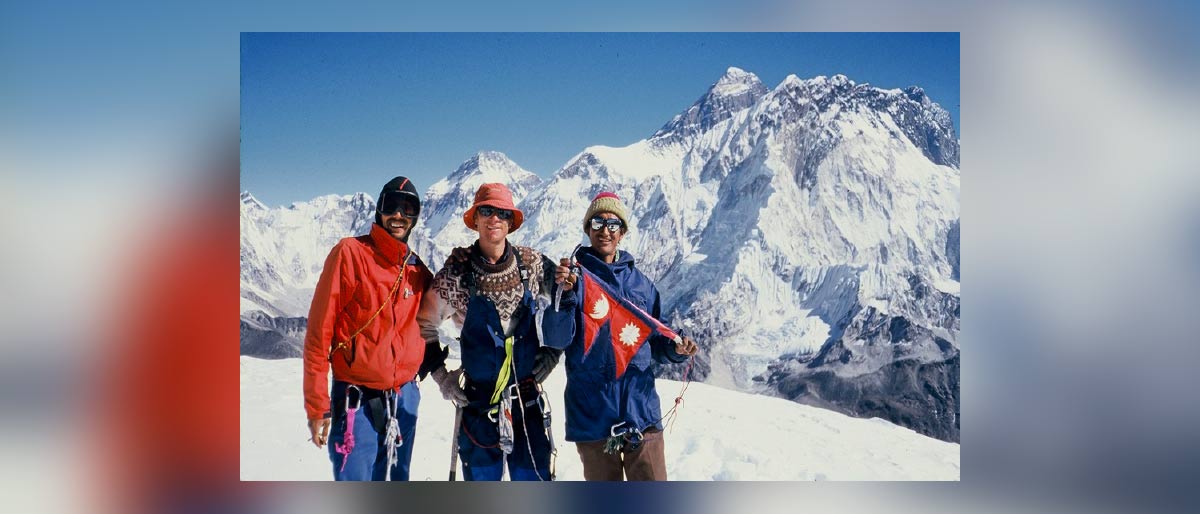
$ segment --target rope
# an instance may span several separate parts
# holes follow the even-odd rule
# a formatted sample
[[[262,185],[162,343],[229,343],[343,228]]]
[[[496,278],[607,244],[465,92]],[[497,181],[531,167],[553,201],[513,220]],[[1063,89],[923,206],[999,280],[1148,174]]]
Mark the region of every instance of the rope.
[[[532,442],[530,438],[527,425],[528,421],[525,410],[525,403],[521,395],[521,389],[518,383],[516,386],[518,403],[521,413],[522,420],[521,424],[523,432],[526,438],[527,448],[535,474],[540,481],[546,481],[541,475],[538,469],[537,462],[532,449]],[[512,371],[514,375],[516,374],[515,361],[512,365]]]
[[[388,422],[386,430],[385,441],[388,462],[387,477],[390,481],[390,475],[392,468],[398,463],[398,456],[397,447],[403,444],[402,436],[399,430],[398,421],[395,415],[395,411],[397,404],[396,392],[389,390],[386,397]]]
[[[343,472],[349,457],[355,445],[354,428],[354,424],[357,411],[361,405],[362,399],[362,392],[357,386],[349,385],[346,390],[344,402],[345,406],[346,426],[343,436],[343,443],[335,443],[334,447],[335,452],[343,456],[342,463],[338,473]],[[350,397],[351,389],[358,391],[359,395],[358,405],[350,409]]]
[[[504,390],[507,386],[510,379],[514,375],[513,354],[514,336],[509,336],[504,340],[505,358],[501,370],[498,372],[494,390],[489,404],[494,405],[498,403]]]
[[[335,344],[329,354],[329,360],[332,360],[333,353],[340,349],[346,348],[346,343],[352,340],[370,325],[388,303],[390,303],[403,282],[406,275],[404,268],[411,254],[411,248],[405,255],[400,264],[399,275],[394,285],[386,299],[369,319],[350,336],[344,340]]]
[[[689,356],[682,378],[683,383],[679,394],[675,397],[673,406],[658,422],[671,418],[667,422],[667,427],[669,431],[673,431],[673,426],[678,414],[678,410],[683,404],[683,397],[690,383],[688,376],[693,363],[694,357]]]
[[[492,445],[484,445],[478,442],[471,434],[470,430],[466,429],[465,425],[461,425],[460,431],[466,434],[471,443],[478,447],[486,449],[494,449],[499,448],[499,443]]]

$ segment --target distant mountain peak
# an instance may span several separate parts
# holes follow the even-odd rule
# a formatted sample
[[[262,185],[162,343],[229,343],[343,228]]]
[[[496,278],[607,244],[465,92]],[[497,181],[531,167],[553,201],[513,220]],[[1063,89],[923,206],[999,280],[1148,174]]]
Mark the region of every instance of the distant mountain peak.
[[[761,95],[766,92],[766,88],[755,74],[747,72],[737,67],[730,67],[720,79],[710,87],[706,97],[715,95],[724,96],[734,96],[749,93]]]
[[[464,166],[470,163],[477,165],[484,163],[492,163],[517,165],[505,154],[499,151],[483,150],[479,150],[470,158],[464,162]]]
[[[532,178],[537,179],[536,175],[524,169],[502,152],[481,150],[466,160],[452,173],[446,178],[453,182],[462,183],[474,177],[481,177],[488,182],[501,182],[510,184],[514,182],[528,182]]]
[[[542,183],[541,177],[523,168],[502,152],[492,151],[479,151],[459,165],[457,169],[446,177],[432,184],[421,197],[427,202],[427,210],[433,217],[426,222],[431,226],[440,227],[463,211],[471,202],[477,189],[484,183],[501,183],[506,185],[514,194],[514,201],[518,201],[531,189]]]
[[[732,117],[734,113],[744,110],[753,105],[769,91],[757,76],[740,68],[731,66],[706,92],[703,96],[685,111],[677,115],[654,134],[652,138],[672,136],[683,137],[705,131],[719,123]]]
[[[240,195],[240,200],[243,205],[255,209],[267,210],[267,207],[262,202],[258,200],[248,191],[243,191]]]

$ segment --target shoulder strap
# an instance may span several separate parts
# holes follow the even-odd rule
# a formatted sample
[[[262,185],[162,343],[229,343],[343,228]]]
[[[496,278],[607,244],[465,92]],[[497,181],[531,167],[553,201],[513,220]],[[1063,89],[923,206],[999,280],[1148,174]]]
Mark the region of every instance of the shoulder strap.
[[[514,244],[514,256],[519,270],[521,281],[525,291],[530,291],[529,283],[531,272],[524,262],[523,258],[521,256],[521,247],[515,246]]]

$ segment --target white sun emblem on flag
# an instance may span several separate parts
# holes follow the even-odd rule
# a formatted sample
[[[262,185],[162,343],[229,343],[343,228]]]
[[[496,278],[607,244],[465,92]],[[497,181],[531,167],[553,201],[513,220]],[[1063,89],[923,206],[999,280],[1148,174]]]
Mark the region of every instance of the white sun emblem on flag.
[[[624,345],[629,346],[633,346],[640,338],[640,332],[637,326],[632,323],[629,323],[623,327],[620,333],[619,338]]]

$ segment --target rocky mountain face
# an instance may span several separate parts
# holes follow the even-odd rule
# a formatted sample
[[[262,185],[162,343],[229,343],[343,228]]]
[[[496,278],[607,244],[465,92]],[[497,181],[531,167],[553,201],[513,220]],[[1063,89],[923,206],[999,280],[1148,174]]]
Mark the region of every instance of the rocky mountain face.
[[[243,312],[240,322],[240,354],[255,357],[267,359],[297,358],[302,356],[302,347],[306,329],[307,317],[273,317],[260,310]]]
[[[948,113],[917,88],[882,90],[841,76],[800,79],[792,74],[771,90],[752,74],[732,67],[693,104],[647,138],[624,147],[588,146],[544,182],[498,153],[477,154],[424,194],[422,218],[412,239],[413,246],[435,270],[453,247],[471,243],[475,236],[459,221],[481,182],[506,182],[513,190],[527,221],[510,239],[559,258],[585,241],[581,219],[592,197],[600,191],[615,191],[631,209],[633,226],[620,246],[637,258],[637,267],[654,279],[662,295],[663,320],[699,341],[703,350],[689,370],[689,378],[730,388],[780,396],[861,416],[879,416],[945,440],[958,439],[959,226],[959,147]],[[285,294],[270,287],[273,279],[290,285],[297,294],[308,279],[309,296],[324,256],[336,239],[300,244],[322,247],[319,259],[278,248],[293,244],[299,228],[290,225],[263,251],[258,237],[247,239],[247,217],[252,230],[267,226],[266,215],[243,195],[243,312],[251,304],[272,315],[302,316]],[[316,199],[335,211],[320,215],[297,203],[317,238],[326,233],[322,223],[338,224],[344,237],[362,229],[362,209],[370,198]],[[663,366],[661,376],[680,377],[682,366]],[[277,212],[272,223],[291,218]]]

